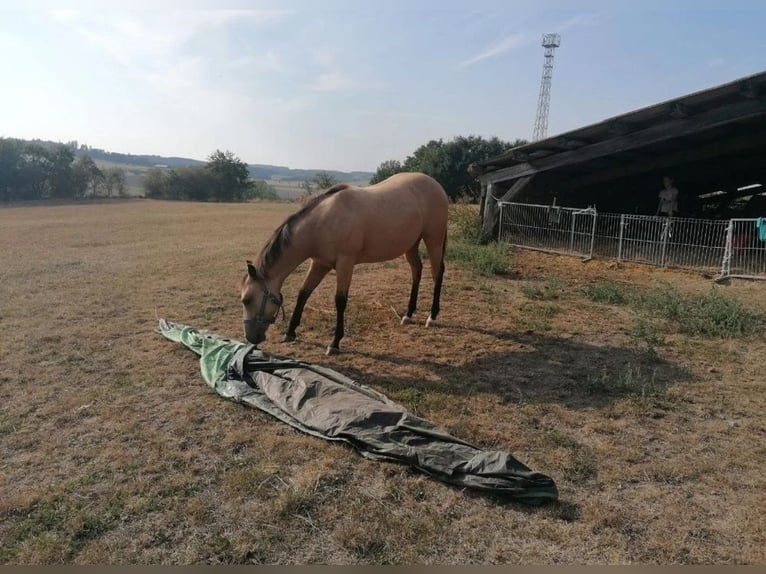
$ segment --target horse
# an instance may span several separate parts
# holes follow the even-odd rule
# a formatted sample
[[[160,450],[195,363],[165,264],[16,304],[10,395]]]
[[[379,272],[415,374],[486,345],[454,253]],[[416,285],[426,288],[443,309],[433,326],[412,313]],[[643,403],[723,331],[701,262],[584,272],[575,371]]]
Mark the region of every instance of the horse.
[[[247,259],[247,272],[242,280],[240,289],[245,337],[256,346],[265,340],[267,330],[283,307],[282,286],[287,277],[303,262],[310,259],[310,265],[298,294],[295,306],[283,342],[294,342],[304,308],[311,294],[329,272],[334,268],[337,280],[335,297],[336,321],[334,336],[326,351],[327,356],[340,353],[340,342],[344,335],[344,318],[354,266],[358,264],[388,261],[404,255],[410,267],[412,279],[408,306],[400,324],[411,323],[416,307],[423,266],[419,252],[421,239],[426,246],[434,283],[433,299],[426,327],[434,324],[440,311],[440,299],[445,269],[444,258],[446,248],[449,200],[442,186],[434,179],[423,173],[409,172],[396,174],[379,183],[364,187],[341,183],[308,200],[301,208],[287,217],[276,229],[262,248],[254,262]]]

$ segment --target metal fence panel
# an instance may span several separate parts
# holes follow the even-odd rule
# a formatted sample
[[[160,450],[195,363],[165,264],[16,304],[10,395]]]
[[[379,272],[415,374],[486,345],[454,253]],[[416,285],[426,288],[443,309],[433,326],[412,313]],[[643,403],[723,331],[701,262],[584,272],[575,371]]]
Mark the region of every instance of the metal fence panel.
[[[624,214],[621,219],[622,231],[618,258],[623,260],[646,263],[662,266],[711,270],[716,270],[720,268],[726,245],[727,221],[684,218],[673,218]]]
[[[500,203],[500,222],[498,239],[520,247],[589,258],[595,255],[660,266],[716,271],[720,270],[721,276],[728,276],[766,279],[766,218],[752,219],[712,220],[624,214],[598,214],[594,208],[584,209],[506,202]]]
[[[587,258],[592,256],[596,218],[595,208],[579,209],[551,206],[502,202],[500,206],[499,240],[517,246],[556,253],[569,254]]]
[[[760,279],[766,279],[766,217],[757,219],[732,219],[730,224],[729,241],[727,248],[727,256],[723,264],[722,274],[727,276]]]

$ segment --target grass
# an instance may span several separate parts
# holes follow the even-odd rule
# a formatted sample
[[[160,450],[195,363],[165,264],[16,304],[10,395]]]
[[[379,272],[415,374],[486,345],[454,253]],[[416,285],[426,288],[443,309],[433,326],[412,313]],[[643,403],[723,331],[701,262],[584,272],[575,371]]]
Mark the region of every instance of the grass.
[[[236,292],[245,264],[295,205],[281,202],[252,205],[192,204],[148,201],[0,208],[0,268],[3,272],[0,318],[0,562],[8,564],[486,564],[763,563],[766,559],[762,505],[762,362],[766,344],[759,330],[766,285],[739,281],[712,293],[707,280],[672,270],[622,269],[539,253],[516,251],[499,265],[514,276],[481,276],[467,261],[448,266],[438,327],[423,326],[430,302],[430,273],[424,273],[416,324],[401,327],[398,318],[409,294],[409,267],[402,261],[356,267],[349,300],[347,334],[340,356],[324,356],[334,322],[334,282],[330,276],[310,298],[296,344],[282,344],[283,320],[270,328],[262,350],[330,367],[382,392],[474,444],[515,455],[522,463],[555,479],[562,497],[557,504],[534,509],[450,487],[405,466],[366,459],[349,447],[302,434],[270,416],[221,399],[201,381],[197,357],[153,332],[157,315],[242,340],[241,311]],[[624,304],[587,300],[580,287],[612,281],[624,295]],[[288,318],[303,276],[291,274],[283,288]],[[688,308],[696,314],[688,329],[680,325]],[[696,323],[709,314],[717,330]],[[667,280],[667,292],[657,294],[657,279]]]
[[[446,259],[484,276],[503,275],[507,273],[512,263],[511,249],[508,245],[494,243],[485,245],[480,245],[458,240],[452,240],[448,245]]]
[[[503,275],[507,273],[512,264],[512,252],[510,246],[497,242],[484,243],[478,213],[473,205],[461,204],[455,204],[450,207],[449,236],[447,247],[446,259],[484,276]]]
[[[765,324],[764,315],[747,307],[740,302],[722,294],[719,289],[713,288],[708,294],[694,295],[684,295],[672,286],[665,284],[658,288],[639,288],[627,289],[612,282],[598,282],[585,287],[585,294],[591,301],[618,305],[627,304],[638,312],[666,321],[671,328],[685,335],[718,338],[736,338],[761,333]],[[642,319],[636,330],[637,337],[653,339],[653,344],[662,344],[661,339],[656,336],[655,329]]]
[[[600,282],[586,286],[584,290],[586,295],[591,301],[610,304],[626,304],[627,298],[622,287],[612,282]]]
[[[628,365],[617,373],[611,373],[604,369],[599,374],[590,376],[583,382],[583,388],[588,394],[602,396],[616,396],[632,400],[642,404],[648,404],[656,400],[663,398],[666,388],[657,382],[655,372],[647,372],[639,366]]]
[[[735,338],[759,333],[763,327],[763,317],[747,308],[741,303],[725,296],[715,289],[706,294],[694,296],[683,296],[670,286],[638,294],[633,303],[635,307],[666,320],[675,326],[683,334],[695,336],[725,338]]]
[[[559,299],[561,294],[562,288],[560,282],[557,280],[549,280],[541,285],[533,284],[523,285],[521,288],[522,293],[529,299],[540,301],[546,301]]]

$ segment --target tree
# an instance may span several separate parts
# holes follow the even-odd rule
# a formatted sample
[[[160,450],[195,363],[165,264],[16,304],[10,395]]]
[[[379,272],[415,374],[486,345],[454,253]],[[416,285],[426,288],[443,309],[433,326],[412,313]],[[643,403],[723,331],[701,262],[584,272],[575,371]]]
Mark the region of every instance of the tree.
[[[16,199],[18,194],[23,170],[22,153],[22,143],[16,140],[4,138],[0,138],[0,200],[9,201]]]
[[[121,168],[116,167],[112,168],[107,168],[103,170],[104,179],[103,184],[107,197],[111,198],[115,194],[122,196],[125,194],[126,184],[126,178],[125,171]]]
[[[527,142],[523,140],[517,140],[511,143],[500,140],[496,137],[488,139],[478,136],[458,136],[445,143],[442,139],[432,140],[418,148],[400,164],[395,160],[388,160],[380,165],[371,183],[379,181],[398,171],[417,171],[425,173],[433,177],[442,184],[450,198],[455,199],[464,196],[474,200],[478,198],[480,190],[479,183],[467,171],[469,164],[499,155],[508,149]]]
[[[141,180],[144,188],[146,197],[159,199],[162,198],[168,198],[168,174],[162,168],[152,168],[145,173]]]
[[[217,150],[209,156],[205,169],[215,175],[215,188],[210,195],[215,199],[222,201],[236,201],[246,199],[251,188],[249,169],[246,163],[242,162],[236,155],[229,151]]]
[[[404,171],[406,170],[399,160],[392,159],[384,161],[380,164],[370,181],[370,185],[378,183],[397,173]]]
[[[90,156],[84,155],[77,160],[74,165],[74,178],[75,196],[81,197],[86,195],[90,187],[92,197],[98,196],[98,190],[104,178],[103,174]]]
[[[47,150],[38,144],[33,144],[24,145],[22,158],[23,164],[22,176],[20,181],[21,185],[19,190],[23,199],[40,199],[46,196],[49,190],[49,184],[48,177],[50,170],[50,158]]]
[[[73,149],[69,146],[59,146],[55,151],[49,154],[50,158],[50,165],[48,178],[49,182],[50,193],[52,197],[61,198],[74,196],[76,192],[75,185],[75,179],[72,165],[74,160],[74,154]]]
[[[319,171],[321,172],[317,172],[311,182],[320,190],[326,190],[337,184],[338,182],[337,178],[328,173],[324,171]]]
[[[250,197],[252,199],[276,199],[279,197],[273,187],[263,180],[257,180],[252,182]]]

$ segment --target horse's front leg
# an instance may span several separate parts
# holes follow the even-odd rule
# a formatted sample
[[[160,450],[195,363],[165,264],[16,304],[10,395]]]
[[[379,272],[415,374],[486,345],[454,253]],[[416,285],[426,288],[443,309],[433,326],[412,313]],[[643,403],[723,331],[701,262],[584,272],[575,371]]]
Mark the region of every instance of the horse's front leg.
[[[344,319],[353,270],[353,259],[345,258],[339,258],[336,264],[336,269],[337,283],[335,299],[336,311],[336,326],[333,340],[326,350],[326,355],[332,355],[340,353],[340,342],[344,335]]]
[[[298,294],[294,311],[291,316],[287,331],[283,340],[285,342],[293,342],[296,338],[296,329],[300,324],[304,307],[310,296],[315,289],[321,282],[330,270],[330,267],[321,264],[314,260],[312,260],[303,284]]]

